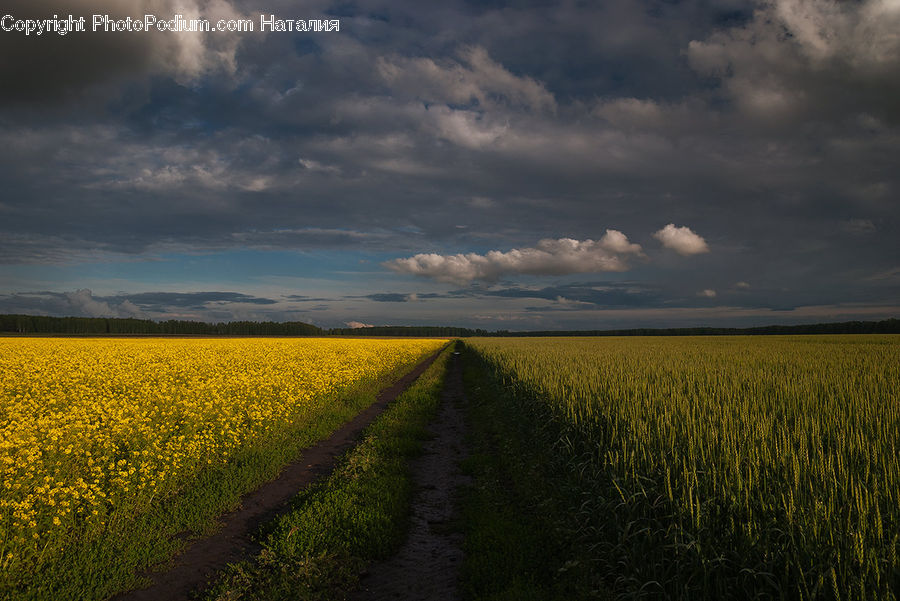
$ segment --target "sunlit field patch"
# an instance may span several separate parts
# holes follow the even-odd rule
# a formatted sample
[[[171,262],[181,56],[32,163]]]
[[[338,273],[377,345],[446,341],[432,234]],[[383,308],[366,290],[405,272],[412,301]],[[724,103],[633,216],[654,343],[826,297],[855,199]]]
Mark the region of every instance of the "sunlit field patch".
[[[122,524],[159,501],[177,495],[205,470],[224,464],[244,448],[276,439],[278,433],[302,430],[342,405],[344,393],[366,381],[373,382],[439,348],[445,340],[262,339],[118,339],[0,338],[0,443],[0,566],[7,575],[26,572],[76,542],[128,529]]]

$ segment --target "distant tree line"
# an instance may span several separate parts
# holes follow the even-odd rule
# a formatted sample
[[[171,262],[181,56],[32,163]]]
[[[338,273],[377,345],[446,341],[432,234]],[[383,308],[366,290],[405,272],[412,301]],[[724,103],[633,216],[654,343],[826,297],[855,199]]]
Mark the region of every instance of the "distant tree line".
[[[670,336],[727,335],[834,334],[855,334],[900,333],[900,319],[891,319],[879,321],[853,321],[834,323],[822,323],[798,325],[774,325],[742,328],[701,327],[653,329],[648,328],[609,330],[545,331],[515,332],[499,331],[491,335],[496,336],[520,337],[525,336]]]
[[[0,315],[0,332],[13,332],[23,334],[117,335],[122,334],[149,335],[238,335],[261,336],[275,335],[292,336],[302,336],[325,335],[324,331],[316,326],[301,322],[264,322],[242,321],[215,323],[179,320],[156,321],[130,318],[108,318],[62,317],[18,315]]]
[[[478,336],[489,336],[494,335],[486,330],[444,326],[373,326],[358,328],[333,328],[327,332],[332,335],[347,336],[393,336],[416,337],[453,337],[451,338]]]
[[[335,328],[327,330],[302,322],[265,322],[243,321],[213,323],[179,320],[156,321],[131,318],[58,317],[6,314],[0,316],[0,332],[25,334],[114,335],[214,335],[237,336],[375,336],[440,337],[502,336],[508,337],[541,336],[664,336],[731,335],[814,334],[855,334],[900,333],[900,318],[880,321],[855,321],[786,326],[776,325],[746,328],[729,328],[697,327],[693,328],[545,331],[510,332],[442,326],[381,326],[358,328]]]

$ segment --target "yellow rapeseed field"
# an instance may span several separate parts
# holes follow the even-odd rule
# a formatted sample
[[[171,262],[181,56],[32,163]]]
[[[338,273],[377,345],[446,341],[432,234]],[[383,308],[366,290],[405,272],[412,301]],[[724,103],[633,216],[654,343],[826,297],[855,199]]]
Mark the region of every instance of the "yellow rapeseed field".
[[[341,393],[365,380],[372,381],[437,349],[444,340],[267,339],[6,339],[0,339],[0,551],[0,569],[13,570],[38,561],[43,553],[66,544],[67,538],[108,530],[112,523],[179,491],[206,466],[221,464],[244,446],[264,439],[274,430],[302,427],[339,402]]]

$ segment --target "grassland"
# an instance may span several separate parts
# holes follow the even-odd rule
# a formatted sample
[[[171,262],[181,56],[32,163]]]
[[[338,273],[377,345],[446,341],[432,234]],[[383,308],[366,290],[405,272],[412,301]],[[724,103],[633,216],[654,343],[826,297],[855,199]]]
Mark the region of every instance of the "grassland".
[[[900,583],[900,342],[893,336],[825,336],[815,337],[612,338],[592,339],[470,339],[468,379],[478,448],[470,467],[479,481],[467,503],[467,587],[470,597],[484,599],[597,597],[602,598],[676,598],[895,599]]]
[[[438,340],[210,339],[203,340],[49,339],[0,339],[0,469],[3,483],[0,500],[0,595],[4,598],[102,598],[134,582],[134,570],[165,557],[179,546],[175,533],[203,532],[216,514],[234,505],[241,494],[273,476],[281,466],[371,402],[379,388],[444,343]]]

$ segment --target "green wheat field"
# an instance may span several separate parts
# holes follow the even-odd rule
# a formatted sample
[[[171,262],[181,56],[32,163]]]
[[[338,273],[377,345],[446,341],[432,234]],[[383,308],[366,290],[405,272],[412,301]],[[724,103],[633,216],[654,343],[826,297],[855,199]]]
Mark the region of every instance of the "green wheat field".
[[[518,399],[518,411],[533,412],[549,425],[534,437],[552,433],[551,444],[572,476],[569,489],[560,491],[577,523],[572,542],[581,542],[579,562],[611,592],[639,591],[650,598],[693,598],[894,599],[900,583],[900,455],[900,341],[893,336],[719,337],[469,339],[467,343],[508,396]]]

